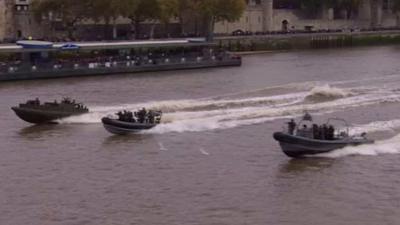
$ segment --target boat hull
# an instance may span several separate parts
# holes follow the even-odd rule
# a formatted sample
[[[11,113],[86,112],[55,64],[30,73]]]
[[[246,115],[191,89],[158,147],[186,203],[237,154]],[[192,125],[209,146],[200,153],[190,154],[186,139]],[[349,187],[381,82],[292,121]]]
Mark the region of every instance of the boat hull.
[[[52,111],[51,110],[45,111],[47,110],[33,109],[17,107],[12,107],[12,109],[19,118],[27,122],[35,124],[51,123],[55,123],[56,120],[64,118],[75,115],[79,115],[85,113],[87,112],[75,112],[77,113],[72,112]]]
[[[348,138],[350,139],[336,140],[318,140],[307,138],[300,137],[280,132],[277,132],[273,135],[275,140],[279,142],[283,152],[290,157],[296,158],[303,157],[309,155],[313,155],[331,152],[331,151],[346,147],[347,146],[356,146],[364,144],[369,144],[375,142],[368,139],[354,139]]]
[[[157,124],[137,123],[125,122],[114,119],[111,119],[106,117],[101,119],[104,127],[108,132],[119,135],[125,135],[133,133],[137,133],[141,131],[148,130],[154,128]]]

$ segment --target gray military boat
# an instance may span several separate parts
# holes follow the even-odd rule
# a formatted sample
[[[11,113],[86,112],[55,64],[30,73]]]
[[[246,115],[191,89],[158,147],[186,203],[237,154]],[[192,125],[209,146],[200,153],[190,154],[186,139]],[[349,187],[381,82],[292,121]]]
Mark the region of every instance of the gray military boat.
[[[124,111],[116,113],[118,118],[112,118],[111,116],[102,118],[102,122],[105,129],[111,133],[120,135],[124,135],[138,132],[151,129],[160,124],[161,120],[162,112],[160,111],[155,111],[151,110],[147,111],[143,107],[143,109],[133,113],[129,111]]]
[[[368,139],[365,132],[359,135],[349,135],[349,128],[348,124],[345,120],[336,118],[330,119],[325,123],[321,125],[314,124],[310,114],[306,113],[302,120],[297,124],[293,119],[289,122],[287,131],[281,132],[275,132],[273,135],[274,139],[279,142],[283,152],[290,157],[296,158],[330,152],[348,146],[355,146],[374,143],[374,140]],[[336,122],[340,122],[344,124],[344,128],[335,128],[333,124],[336,124]]]
[[[88,108],[82,104],[68,98],[64,98],[61,102],[53,101],[55,102],[47,102],[41,103],[39,99],[31,100],[27,101],[27,102],[11,108],[15,112],[18,117],[27,122],[35,124],[52,123],[56,123],[56,120],[76,115],[84,114],[89,112]]]

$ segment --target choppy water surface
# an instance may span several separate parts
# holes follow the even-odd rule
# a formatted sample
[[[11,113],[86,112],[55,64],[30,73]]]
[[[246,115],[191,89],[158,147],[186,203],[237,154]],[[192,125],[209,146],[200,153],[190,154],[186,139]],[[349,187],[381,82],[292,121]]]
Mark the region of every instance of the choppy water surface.
[[[243,67],[116,76],[18,82],[0,84],[0,144],[0,225],[34,224],[87,225],[166,224],[188,225],[219,224],[235,225],[250,224],[323,224],[327,225],[350,224],[355,225],[400,224],[400,163],[400,47],[380,47],[339,50],[294,52],[246,56]],[[369,136],[378,139],[377,144],[342,149],[319,157],[295,160],[286,157],[272,138],[272,133],[281,129],[288,118],[300,116],[306,110],[311,111],[319,122],[332,117],[342,117],[352,122],[351,133],[369,132]],[[36,96],[46,100],[70,96],[88,104],[91,114],[61,120],[59,125],[32,126],[18,119],[9,108],[14,105]],[[156,108],[164,111],[163,124],[145,133],[123,137],[110,135],[99,122],[100,118],[122,109],[134,110],[141,107]]]

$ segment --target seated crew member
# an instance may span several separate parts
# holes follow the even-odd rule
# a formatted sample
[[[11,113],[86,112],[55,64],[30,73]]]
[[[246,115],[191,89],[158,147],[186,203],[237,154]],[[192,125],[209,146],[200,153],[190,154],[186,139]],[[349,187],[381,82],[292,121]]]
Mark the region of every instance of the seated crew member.
[[[313,124],[312,130],[313,132],[313,138],[316,139],[320,139],[320,133],[319,128],[317,124]]]
[[[115,114],[118,116],[118,120],[123,121],[123,114],[120,110],[119,112]]]
[[[321,136],[323,140],[328,140],[328,128],[326,124],[323,124],[321,128],[322,134],[322,136]]]
[[[334,140],[334,136],[335,130],[333,126],[331,125],[330,125],[327,130],[328,132],[328,140]]]
[[[151,124],[155,123],[155,115],[154,111],[150,110],[149,109],[148,116],[148,120],[150,124],[151,122]]]
[[[127,120],[128,122],[132,122],[134,120],[133,115],[133,113],[129,111],[127,113]]]
[[[147,112],[145,108],[141,108],[143,109],[139,110],[138,115],[138,119],[140,123],[144,123],[146,119]]]

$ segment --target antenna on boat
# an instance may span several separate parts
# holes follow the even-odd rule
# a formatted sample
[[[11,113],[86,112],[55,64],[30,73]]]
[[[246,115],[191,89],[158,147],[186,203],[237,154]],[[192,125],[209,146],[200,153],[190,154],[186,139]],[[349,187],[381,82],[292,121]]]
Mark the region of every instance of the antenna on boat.
[[[305,111],[305,113],[303,117],[303,120],[306,121],[311,121],[309,122],[313,121],[313,119],[311,115],[308,111]]]

